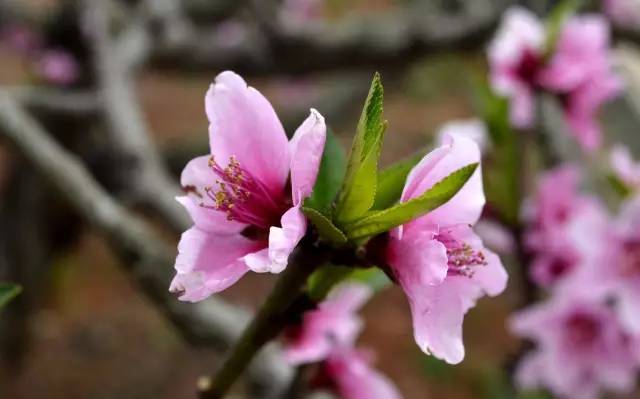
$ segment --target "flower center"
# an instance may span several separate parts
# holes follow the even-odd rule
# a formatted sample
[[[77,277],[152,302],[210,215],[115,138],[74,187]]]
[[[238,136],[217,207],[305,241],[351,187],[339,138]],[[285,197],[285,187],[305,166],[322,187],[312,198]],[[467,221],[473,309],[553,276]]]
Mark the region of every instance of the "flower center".
[[[554,279],[558,279],[562,277],[570,271],[573,267],[573,263],[567,259],[556,257],[549,266],[549,273]]]
[[[478,266],[486,266],[487,262],[484,254],[482,251],[476,250],[466,243],[456,239],[447,234],[439,234],[435,238],[445,245],[447,251],[448,265],[448,275],[459,275],[468,277],[472,277],[475,272],[474,268]]]
[[[523,81],[528,83],[533,86],[536,84],[536,77],[541,66],[541,57],[540,57],[532,51],[530,49],[526,49],[522,54],[519,62],[515,69],[515,74]]]
[[[622,258],[620,262],[621,271],[624,276],[640,276],[640,239],[633,239],[625,241],[622,245]]]
[[[201,204],[201,206],[226,213],[228,220],[251,225],[264,229],[269,229],[269,227],[280,223],[280,218],[285,210],[287,205],[284,198],[275,198],[268,188],[248,171],[242,167],[235,157],[231,156],[228,165],[223,169],[212,156],[209,160],[209,166],[217,177],[215,182],[216,188],[209,186],[204,188],[206,195],[213,201],[213,205]]]
[[[566,320],[565,324],[566,330],[566,337],[568,344],[575,348],[587,348],[593,346],[597,340],[601,332],[601,323],[591,315],[579,313],[576,313]]]

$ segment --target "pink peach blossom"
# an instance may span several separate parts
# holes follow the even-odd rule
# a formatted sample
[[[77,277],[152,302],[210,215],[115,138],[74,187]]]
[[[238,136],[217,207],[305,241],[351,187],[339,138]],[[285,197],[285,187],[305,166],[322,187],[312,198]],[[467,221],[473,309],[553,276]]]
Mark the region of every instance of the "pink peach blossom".
[[[484,152],[489,144],[489,139],[486,125],[482,120],[473,118],[475,119],[461,120],[456,120],[445,123],[438,128],[437,135],[439,145],[443,144],[447,139],[447,136],[468,138],[476,142],[481,150],[481,152]]]
[[[570,295],[560,295],[545,303],[533,306],[518,313],[511,319],[511,329],[515,334],[533,340],[537,347],[521,361],[516,373],[516,379],[521,388],[547,388],[560,398],[573,399],[597,399],[601,391],[630,392],[634,386],[638,363],[634,358],[632,351],[632,337],[625,332],[611,308],[603,302],[593,298],[580,298]]]
[[[307,312],[303,316],[301,324],[290,327],[285,333],[286,338],[284,353],[285,358],[289,363],[294,365],[317,362],[325,359],[337,347],[343,347],[352,346],[362,327],[362,322],[356,313],[369,298],[372,293],[369,287],[363,284],[353,283],[343,283],[332,290],[326,300],[319,304],[317,308]]]
[[[464,348],[462,340],[462,327],[464,315],[484,295],[499,295],[506,287],[507,275],[498,257],[486,248],[470,227],[478,221],[485,201],[482,185],[481,172],[479,167],[469,180],[450,201],[427,214],[392,231],[387,251],[387,260],[396,278],[408,297],[412,315],[415,340],[422,350],[450,363],[459,363],[464,358]],[[449,137],[444,145],[427,154],[413,169],[408,176],[401,199],[405,202],[420,195],[449,174],[462,167],[480,161],[480,152],[476,143],[469,139]]]
[[[628,148],[622,145],[615,145],[610,152],[610,163],[612,170],[617,178],[629,188],[633,190],[640,189],[640,162],[635,162]]]
[[[525,240],[534,257],[530,271],[530,276],[538,285],[548,288],[565,284],[579,273],[585,260],[596,259],[604,251],[603,239],[608,228],[608,214],[598,199],[579,193],[580,173],[574,165],[562,165],[542,175],[534,199],[529,203],[524,215],[528,228],[525,234]]]
[[[622,26],[632,28],[640,26],[640,0],[604,0],[603,2],[605,14],[614,22]]]
[[[210,155],[198,157],[189,162],[182,173],[181,182],[186,195],[177,198],[191,216],[194,226],[182,235],[175,267],[177,273],[169,289],[181,293],[180,300],[198,301],[233,284],[248,271],[279,273],[285,268],[290,254],[306,232],[307,222],[300,208],[303,200],[310,195],[315,182],[324,146],[326,129],[323,117],[315,109],[296,131],[292,139],[288,142],[282,125],[268,100],[235,73],[227,71],[218,75],[206,95],[205,107],[209,122]],[[291,187],[290,194],[286,191],[288,180]]]
[[[61,50],[45,50],[39,57],[36,68],[39,75],[47,81],[57,85],[67,85],[73,83],[77,80],[79,73],[79,67],[75,58],[68,52]]]
[[[328,380],[326,383],[334,391],[338,394],[341,399],[399,399],[402,397],[398,390],[388,378],[371,368],[370,364],[372,356],[369,353],[349,348],[334,351],[328,358],[323,366],[323,373]]]
[[[596,119],[600,106],[620,93],[622,86],[621,80],[612,72],[612,56],[609,51],[610,43],[609,25],[605,19],[597,15],[576,16],[568,20],[562,29],[552,57],[549,62],[539,74],[538,79],[542,87],[560,96],[565,110],[565,116],[571,132],[585,150],[591,151],[599,148],[601,141],[601,130]]]
[[[544,51],[545,33],[544,26],[534,14],[526,9],[519,7],[513,7],[505,12],[500,28],[488,49],[491,85],[497,93],[510,99],[510,118],[514,126],[521,128],[531,127],[535,113],[535,92],[538,86],[538,74],[544,61]]]
[[[601,296],[603,300],[613,299],[622,324],[631,332],[640,336],[640,199],[637,195],[624,202],[619,214],[613,222],[609,233],[603,240],[607,247],[600,257],[593,258],[589,268],[590,274],[585,277],[583,285],[585,290]]]

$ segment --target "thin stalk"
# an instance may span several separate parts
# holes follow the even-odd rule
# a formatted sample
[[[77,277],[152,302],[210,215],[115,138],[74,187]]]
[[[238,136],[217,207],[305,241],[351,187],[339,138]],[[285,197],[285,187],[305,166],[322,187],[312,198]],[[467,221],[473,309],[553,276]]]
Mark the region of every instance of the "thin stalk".
[[[307,279],[315,269],[326,261],[327,253],[321,249],[310,245],[302,245],[292,254],[287,268],[262,306],[258,311],[255,317],[247,327],[218,372],[209,380],[201,384],[199,394],[200,399],[222,399],[258,352],[263,346],[278,335],[290,322],[304,311],[305,307],[298,305],[305,302],[306,296],[303,291]]]

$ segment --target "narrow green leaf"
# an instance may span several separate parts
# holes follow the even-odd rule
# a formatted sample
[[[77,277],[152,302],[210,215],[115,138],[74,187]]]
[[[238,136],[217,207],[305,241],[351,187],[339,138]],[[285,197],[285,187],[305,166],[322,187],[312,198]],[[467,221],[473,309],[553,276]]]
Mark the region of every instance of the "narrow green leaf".
[[[424,154],[418,153],[387,168],[380,172],[378,178],[378,184],[373,209],[384,209],[389,207],[394,204],[399,200],[403,190],[407,176],[411,170],[422,158]]]
[[[611,187],[615,192],[617,194],[623,199],[628,197],[633,193],[632,189],[626,185],[623,181],[613,174],[607,174],[607,180]]]
[[[386,128],[386,123],[383,119],[383,89],[380,79],[380,75],[376,73],[372,82],[356,132],[349,157],[344,181],[338,197],[335,214],[339,224],[343,224],[354,220],[361,216],[373,206],[377,185],[377,177],[378,161]]]
[[[346,155],[338,139],[332,131],[328,128],[326,142],[318,175],[313,191],[310,197],[305,200],[305,206],[319,211],[327,215],[342,183],[346,167]]]
[[[308,294],[314,301],[318,302],[322,301],[336,284],[345,279],[352,273],[354,269],[349,267],[330,264],[327,264],[314,271],[307,281],[307,290]]]
[[[545,53],[548,57],[552,55],[565,22],[570,16],[577,12],[582,2],[581,0],[564,0],[557,4],[551,11],[547,19],[545,46]]]
[[[351,240],[358,240],[385,232],[393,228],[419,217],[449,201],[464,185],[476,170],[478,164],[474,163],[466,166],[454,172],[436,184],[420,196],[382,211],[373,212],[369,215],[351,224],[346,227],[346,235]]]
[[[4,307],[8,303],[14,298],[22,292],[22,287],[19,285],[11,283],[0,282],[0,308]]]
[[[329,219],[318,210],[311,208],[303,207],[302,210],[305,215],[316,228],[320,236],[320,238],[336,246],[340,246],[346,243],[347,239],[344,233],[339,228],[334,225],[330,219]]]
[[[372,267],[364,269],[360,268],[353,269],[353,272],[348,276],[347,280],[352,281],[360,282],[365,284],[372,288],[373,292],[377,292],[388,286],[392,283],[388,276],[380,269],[376,267]]]

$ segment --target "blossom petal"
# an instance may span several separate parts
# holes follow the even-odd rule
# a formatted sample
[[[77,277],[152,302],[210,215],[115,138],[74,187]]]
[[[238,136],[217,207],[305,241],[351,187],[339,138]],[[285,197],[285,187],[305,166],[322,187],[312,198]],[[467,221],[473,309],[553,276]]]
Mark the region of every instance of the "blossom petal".
[[[179,253],[176,259],[175,269],[177,273],[171,284],[170,291],[182,293],[179,299],[186,301],[196,302],[204,299],[212,294],[223,290],[233,284],[249,270],[240,259],[245,255],[255,250],[257,244],[239,235],[229,235],[223,236],[202,230],[196,227],[192,228],[183,233],[178,248]]]
[[[434,239],[432,234],[427,233],[425,234],[417,234],[405,235],[402,240],[392,239],[388,251],[387,259],[398,275],[401,275],[404,280],[417,284],[428,285],[437,285],[442,283],[447,276],[448,268],[447,248],[440,242]]]
[[[416,343],[425,353],[430,354],[451,364],[457,364],[463,360],[465,352],[462,339],[462,327],[465,311],[467,306],[463,303],[463,299],[457,289],[459,283],[456,278],[448,278],[443,284],[436,286],[410,285],[401,282],[409,300],[412,315],[414,336]]]
[[[269,235],[269,258],[271,262],[271,267],[269,272],[274,273],[278,273],[285,269],[287,265],[289,256],[293,251],[306,232],[306,220],[300,208],[298,207],[293,207],[284,213],[281,219],[281,228],[275,227],[271,227]]]
[[[284,213],[281,219],[281,227],[271,226],[269,234],[269,241],[268,248],[247,256],[244,258],[249,268],[255,272],[264,273],[264,272],[277,273],[281,272],[286,268],[289,256],[293,251],[306,232],[306,220],[299,206],[294,206]]]
[[[427,155],[409,174],[401,200],[403,202],[420,195],[432,187],[437,183],[452,173],[461,168],[480,161],[480,151],[478,145],[472,140],[459,137],[450,137],[449,143]],[[457,194],[445,204],[416,220],[405,225],[407,229],[414,224],[418,225],[427,224],[439,226],[447,226],[455,224],[474,224],[479,218],[485,202],[485,198],[482,185],[481,169],[479,165],[475,172]]]
[[[214,202],[207,194],[205,189],[212,186],[215,182],[216,177],[209,166],[209,156],[200,156],[191,160],[185,167],[181,175],[181,185],[186,195],[175,198],[180,204],[184,206],[194,223],[203,230],[212,232],[227,233],[237,233],[243,229],[246,225],[228,219],[226,214],[212,209]]]
[[[310,115],[296,131],[289,144],[291,157],[291,182],[293,203],[297,205],[305,198],[311,194],[317,177],[323,153],[326,137],[326,126],[323,116],[316,109],[311,109]]]
[[[288,177],[290,160],[286,135],[281,123],[269,101],[258,90],[248,86],[241,77],[228,70],[218,75],[206,95],[205,105],[210,124],[209,128],[211,153],[222,167],[226,166],[232,155],[237,159],[240,165],[269,188],[275,196],[281,195]]]
[[[346,399],[400,399],[401,396],[397,389],[389,379],[377,371],[371,368],[365,356],[357,351],[350,349],[346,349],[334,352],[327,362],[327,372],[333,379],[340,397]]]

